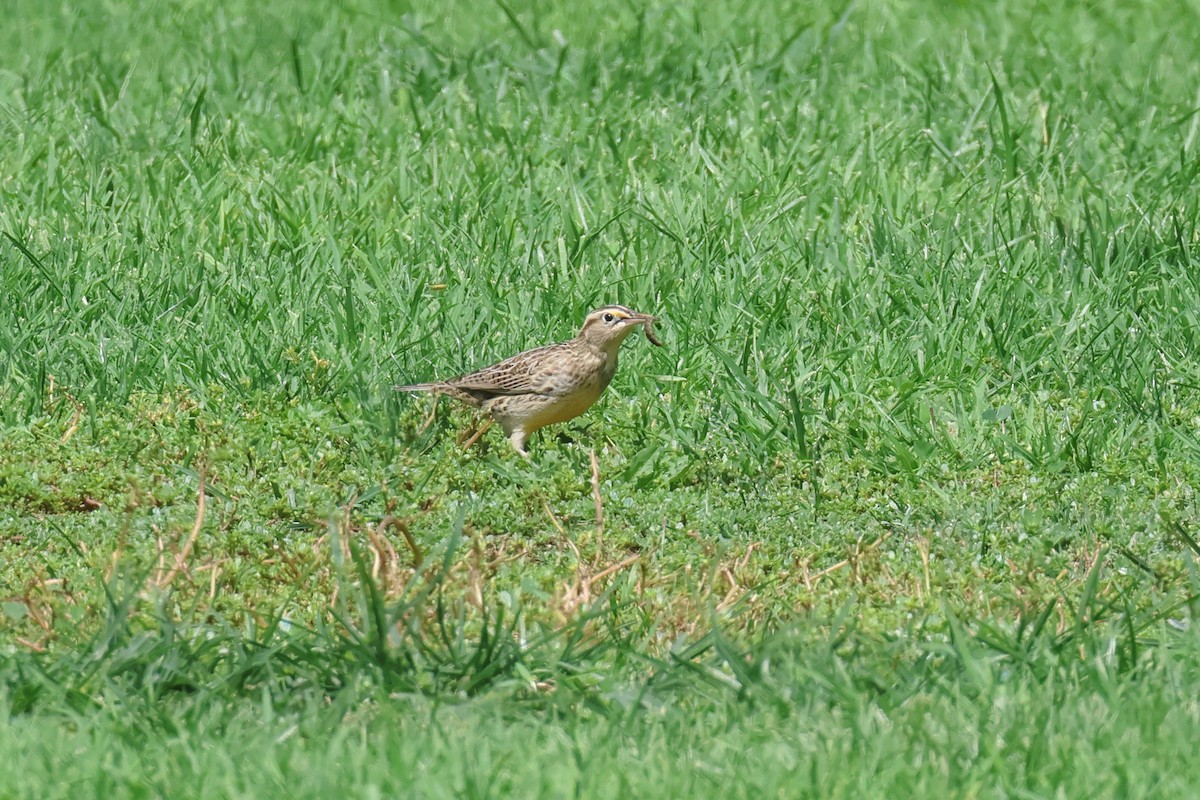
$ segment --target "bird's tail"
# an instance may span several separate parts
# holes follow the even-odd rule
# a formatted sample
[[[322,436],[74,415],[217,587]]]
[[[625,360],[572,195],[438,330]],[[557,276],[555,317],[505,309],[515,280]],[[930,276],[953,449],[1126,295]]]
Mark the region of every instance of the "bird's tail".
[[[422,384],[404,385],[397,385],[393,387],[394,391],[407,392],[425,392],[438,390],[442,385],[438,383],[420,383]]]

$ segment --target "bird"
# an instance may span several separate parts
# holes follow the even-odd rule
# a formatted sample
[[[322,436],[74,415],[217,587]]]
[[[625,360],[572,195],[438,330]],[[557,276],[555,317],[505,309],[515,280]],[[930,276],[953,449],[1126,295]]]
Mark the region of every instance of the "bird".
[[[394,387],[397,392],[427,392],[448,396],[484,411],[501,426],[508,440],[519,454],[528,458],[526,444],[529,436],[542,427],[567,421],[581,415],[595,403],[610,383],[617,369],[619,348],[629,334],[641,327],[652,344],[662,346],[651,328],[656,318],[621,305],[608,305],[589,312],[576,338],[567,341],[531,349],[478,371],[445,380]],[[486,426],[467,442],[467,448],[486,430]]]

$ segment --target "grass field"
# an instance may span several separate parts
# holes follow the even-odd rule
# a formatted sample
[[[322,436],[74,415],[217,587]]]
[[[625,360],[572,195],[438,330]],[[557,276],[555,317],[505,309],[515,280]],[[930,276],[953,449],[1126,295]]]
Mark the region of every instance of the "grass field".
[[[1083,3],[513,2],[15,2],[0,40],[0,652],[0,798],[284,797],[1179,798],[1200,785],[1200,639],[1190,627],[1200,599],[1200,91],[1200,7],[1195,2]],[[474,418],[444,401],[427,428],[430,403],[391,386],[455,374],[575,332],[588,309],[613,301],[661,316],[662,349],[631,337],[610,392],[581,419],[534,435],[526,462],[494,431],[465,453],[455,440]]]

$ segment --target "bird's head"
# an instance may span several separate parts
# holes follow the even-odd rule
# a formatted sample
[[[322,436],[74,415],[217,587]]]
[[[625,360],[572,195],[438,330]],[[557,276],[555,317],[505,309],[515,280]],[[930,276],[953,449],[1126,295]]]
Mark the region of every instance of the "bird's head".
[[[588,314],[578,337],[607,352],[614,352],[628,335],[640,326],[648,326],[656,320],[653,316],[641,313],[620,305],[609,305],[595,310]]]

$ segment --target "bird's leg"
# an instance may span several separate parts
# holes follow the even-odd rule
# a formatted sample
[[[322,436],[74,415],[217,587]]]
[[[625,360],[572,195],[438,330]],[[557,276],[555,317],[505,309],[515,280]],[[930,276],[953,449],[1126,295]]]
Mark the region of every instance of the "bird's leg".
[[[434,394],[429,415],[418,430],[417,435],[419,436],[425,433],[435,420],[439,395]]]
[[[515,429],[509,435],[509,441],[520,455],[528,460],[530,456],[524,447],[529,434],[524,429]]]
[[[488,418],[462,446],[464,451],[469,449],[490,427],[494,421]]]

